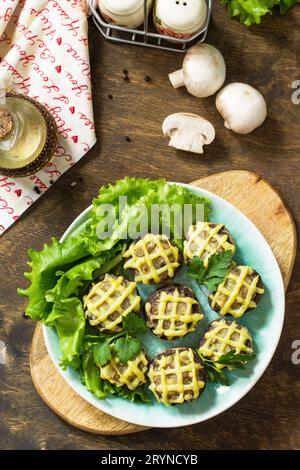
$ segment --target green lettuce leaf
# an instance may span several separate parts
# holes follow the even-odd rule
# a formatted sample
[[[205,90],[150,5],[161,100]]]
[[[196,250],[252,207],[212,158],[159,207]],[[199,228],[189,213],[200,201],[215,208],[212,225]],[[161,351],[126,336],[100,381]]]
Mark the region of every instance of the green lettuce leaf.
[[[43,250],[39,251],[29,250],[28,253],[31,260],[28,265],[33,269],[23,275],[31,282],[29,287],[25,289],[18,288],[18,295],[29,297],[29,302],[25,314],[35,320],[41,320],[46,319],[52,308],[45,298],[46,292],[54,287],[57,282],[59,274],[56,273],[66,270],[77,261],[89,255],[84,245],[83,240],[79,238],[68,237],[62,244],[55,238],[52,239],[52,245],[45,244]]]
[[[51,313],[48,317],[45,323],[49,326],[55,327],[59,337],[60,343],[60,350],[62,355],[60,359],[61,365],[64,369],[71,364],[75,368],[79,367],[81,363],[80,356],[81,355],[82,343],[85,330],[85,317],[83,307],[81,302],[78,298],[74,297],[72,298],[64,299],[59,302],[55,302]]]
[[[53,302],[73,296],[82,297],[85,289],[89,282],[105,273],[109,272],[122,261],[122,255],[120,254],[123,250],[123,244],[119,244],[111,251],[94,258],[90,257],[71,268],[66,272],[59,271],[55,274],[60,277],[54,287],[46,292],[45,297],[47,302]]]
[[[113,387],[107,382],[101,379],[100,374],[99,367],[95,364],[93,352],[88,350],[83,353],[82,359],[81,370],[81,377],[83,383],[90,392],[94,394],[97,398],[102,399],[108,396],[113,391]]]
[[[239,17],[240,22],[248,26],[261,23],[261,18],[267,14],[272,14],[274,8],[279,7],[281,13],[286,13],[291,7],[297,3],[300,3],[300,0],[221,0],[222,3],[227,6],[230,17]]]
[[[85,233],[82,235],[87,249],[93,256],[97,256],[102,252],[110,249],[120,240],[130,238],[130,233],[128,234],[128,229],[131,225],[138,226],[143,208],[147,211],[149,223],[147,227],[143,227],[146,231],[151,230],[151,208],[153,204],[173,206],[174,211],[168,221],[165,212],[160,212],[159,227],[153,227],[158,231],[164,221],[165,229],[169,229],[171,238],[182,248],[182,233],[175,233],[175,222],[178,217],[182,215],[184,205],[189,204],[193,206],[193,214],[191,223],[196,221],[196,213],[194,209],[197,203],[203,205],[204,213],[204,220],[207,220],[210,209],[210,205],[208,199],[192,193],[186,188],[168,184],[164,179],[154,180],[130,178],[126,177],[112,185],[104,186],[100,188],[98,197],[93,200],[93,208],[91,212],[91,217]],[[104,231],[107,226],[108,213],[103,213],[103,208],[105,204],[110,204],[109,215],[114,221],[109,235],[103,239],[99,239],[99,232]],[[120,206],[120,197],[127,197],[126,204]]]

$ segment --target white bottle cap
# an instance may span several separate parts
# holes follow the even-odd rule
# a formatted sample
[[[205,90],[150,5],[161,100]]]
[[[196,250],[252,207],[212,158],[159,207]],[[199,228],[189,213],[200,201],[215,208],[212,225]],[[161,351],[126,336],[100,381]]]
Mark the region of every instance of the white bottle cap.
[[[207,13],[207,5],[205,0],[157,0],[156,7],[156,16],[169,28],[179,32],[191,32],[196,30],[201,27],[205,20]]]
[[[102,4],[105,9],[114,14],[122,16],[123,15],[129,15],[135,13],[144,4],[144,0],[99,0],[99,3]]]

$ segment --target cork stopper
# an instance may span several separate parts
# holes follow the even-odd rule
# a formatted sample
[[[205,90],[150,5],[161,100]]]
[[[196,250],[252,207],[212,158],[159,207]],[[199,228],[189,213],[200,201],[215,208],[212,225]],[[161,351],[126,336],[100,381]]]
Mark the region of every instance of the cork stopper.
[[[12,117],[8,110],[0,107],[0,140],[5,138],[11,131],[13,127],[13,122]]]

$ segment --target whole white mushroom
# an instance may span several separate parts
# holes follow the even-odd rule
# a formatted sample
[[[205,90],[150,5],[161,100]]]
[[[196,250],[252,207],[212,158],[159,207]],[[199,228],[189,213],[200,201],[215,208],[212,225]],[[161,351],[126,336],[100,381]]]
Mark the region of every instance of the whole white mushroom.
[[[222,86],[225,80],[226,74],[226,67],[224,59],[221,53],[214,46],[204,43],[191,47],[187,52],[184,59],[182,69],[169,74],[169,78],[174,88],[178,88],[185,85],[188,91],[195,97],[202,98],[210,96],[217,92]]]
[[[262,94],[253,87],[247,84],[241,83],[231,83],[223,88],[218,94],[216,98],[216,107],[224,119],[224,123],[225,127],[235,132],[242,134],[247,134],[251,132],[262,124],[266,118],[267,114],[267,108],[265,100]]]

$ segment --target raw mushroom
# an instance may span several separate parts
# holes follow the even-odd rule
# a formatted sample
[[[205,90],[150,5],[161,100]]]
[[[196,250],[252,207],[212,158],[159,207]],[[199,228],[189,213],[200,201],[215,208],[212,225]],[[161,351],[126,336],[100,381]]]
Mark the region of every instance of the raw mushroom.
[[[224,59],[218,49],[211,45],[207,44],[200,44],[192,47],[188,50],[185,56],[182,69],[169,74],[169,78],[174,88],[177,88],[185,85],[188,91],[194,96],[200,98],[211,96],[221,88],[225,80],[226,74],[226,67]]]
[[[164,120],[162,128],[164,136],[170,137],[169,146],[186,151],[197,153],[203,153],[203,145],[208,145],[215,139],[215,130],[212,124],[205,119],[195,114],[189,113],[176,113],[169,116]]]
[[[251,86],[243,83],[231,83],[223,88],[218,94],[216,98],[216,105],[217,109],[223,117],[225,127],[240,134],[246,134],[251,132],[263,123],[267,115],[267,108],[265,100],[261,93]]]

